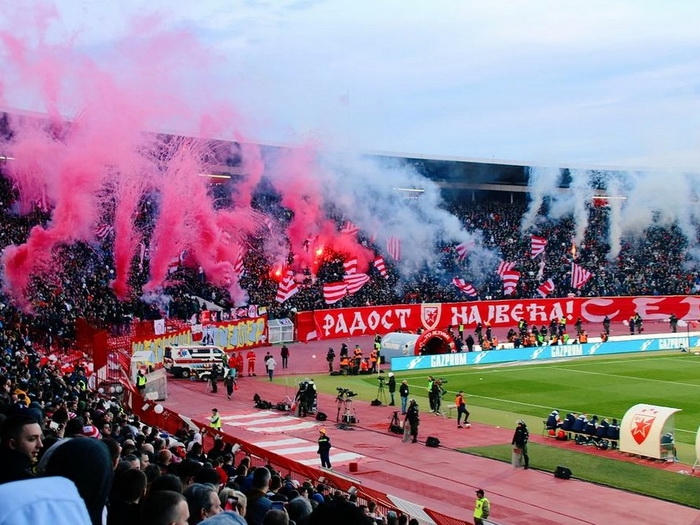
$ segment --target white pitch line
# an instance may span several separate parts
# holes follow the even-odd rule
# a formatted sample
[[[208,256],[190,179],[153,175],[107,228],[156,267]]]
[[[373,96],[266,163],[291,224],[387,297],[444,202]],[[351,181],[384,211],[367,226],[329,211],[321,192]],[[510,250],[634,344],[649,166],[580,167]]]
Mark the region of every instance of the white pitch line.
[[[282,432],[292,430],[300,430],[316,426],[316,423],[303,422],[295,425],[278,426],[266,427],[242,427],[246,430],[254,432]]]
[[[348,452],[336,454],[331,454],[330,457],[331,463],[338,463],[366,457],[359,454]],[[320,464],[320,458],[316,458],[312,459],[298,461],[305,465],[315,465]]]
[[[268,448],[280,446],[286,446],[307,443],[308,441],[303,439],[297,438],[286,438],[288,439],[271,440],[265,441],[253,442],[252,444],[259,447]]]
[[[278,414],[280,412],[272,411],[259,411],[261,412],[249,413],[251,414],[234,415],[222,416],[221,419],[223,421],[229,421],[247,419],[254,418],[258,418],[261,416],[265,416],[274,414]]]
[[[279,416],[281,417],[261,418],[250,420],[241,421],[229,422],[224,423],[229,426],[241,426],[243,427],[253,425],[259,425],[269,423],[276,423],[289,422],[298,420],[298,418],[294,418],[289,416]]]

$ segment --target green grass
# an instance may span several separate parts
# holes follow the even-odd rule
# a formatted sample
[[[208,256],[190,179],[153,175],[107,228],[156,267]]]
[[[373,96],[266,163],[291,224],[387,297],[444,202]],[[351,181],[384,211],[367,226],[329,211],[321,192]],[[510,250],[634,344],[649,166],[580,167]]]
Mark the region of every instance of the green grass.
[[[575,478],[602,484],[611,485],[621,489],[679,503],[696,508],[700,507],[700,479],[695,477],[662,470],[642,465],[601,457],[596,457],[555,447],[531,443],[529,446],[530,466],[537,469],[553,472],[558,465],[567,466]],[[511,463],[512,445],[495,445],[491,446],[465,448],[460,450],[467,453],[495,459]]]
[[[411,397],[417,398],[422,409],[428,406],[426,385],[428,374],[448,380],[444,403],[452,403],[456,391],[465,390],[472,421],[507,428],[514,428],[516,419],[527,420],[531,434],[537,434],[542,427],[542,421],[555,407],[563,414],[570,411],[620,420],[626,411],[635,404],[645,403],[683,409],[674,416],[679,459],[690,467],[697,460],[694,445],[700,417],[700,358],[693,353],[669,352],[590,357],[533,364],[516,364],[437,369],[395,373],[398,380],[408,379]],[[530,443],[534,467],[552,471],[557,464],[570,466],[576,477],[692,506],[698,507],[699,479],[614,459],[614,452],[609,458],[558,448],[555,443],[551,446]],[[319,391],[335,395],[337,386],[358,392],[358,398],[369,401],[377,397],[379,383],[376,376],[331,376],[325,374],[312,376]],[[510,462],[511,445],[469,448],[469,452]],[[279,378],[276,382],[288,383],[292,397],[300,377]]]

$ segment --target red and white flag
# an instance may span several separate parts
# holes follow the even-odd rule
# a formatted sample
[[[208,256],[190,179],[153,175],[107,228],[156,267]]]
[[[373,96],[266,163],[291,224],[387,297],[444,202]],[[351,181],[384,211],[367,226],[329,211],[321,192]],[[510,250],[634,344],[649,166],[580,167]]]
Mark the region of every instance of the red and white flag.
[[[172,259],[168,264],[168,274],[177,271],[181,267],[184,262],[185,258],[185,250],[179,254],[180,255]]]
[[[503,279],[503,277],[505,273],[513,271],[513,270],[515,266],[517,264],[513,262],[501,261],[498,266],[497,269],[497,274],[501,276]]]
[[[345,272],[345,274],[353,274],[357,272],[358,266],[358,261],[357,257],[352,259],[348,260],[343,263]]]
[[[401,258],[401,239],[394,236],[390,236],[387,241],[387,252],[394,260],[399,261]]]
[[[364,284],[368,282],[370,278],[367,274],[361,273],[354,273],[350,274],[346,274],[344,277],[344,281],[347,286],[347,293],[351,295],[355,293],[361,289]]]
[[[572,262],[571,277],[571,286],[575,289],[579,289],[587,283],[592,276],[591,272],[587,271],[582,267]]]
[[[455,250],[457,254],[457,259],[460,261],[465,259],[467,255],[468,248],[467,243],[461,243],[455,247]]]
[[[453,278],[452,283],[456,286],[462,291],[468,295],[475,298],[478,294],[472,283],[467,282],[462,279],[457,278]]]
[[[105,224],[101,224],[96,227],[95,232],[96,237],[100,240],[103,240],[110,234],[115,230],[111,225]]]
[[[323,289],[324,299],[327,304],[333,304],[341,300],[347,295],[348,291],[348,285],[344,282],[334,282],[334,283],[323,284]]]
[[[340,231],[341,234],[351,235],[355,235],[359,232],[359,228],[352,222],[350,221],[346,221]]]
[[[275,300],[279,303],[283,303],[284,302],[293,296],[299,291],[299,285],[295,282],[292,274],[285,277],[279,284]]]
[[[515,291],[518,282],[521,276],[520,272],[510,271],[506,271],[502,276],[504,291],[504,295],[512,295]]]
[[[534,258],[541,254],[545,253],[545,249],[547,245],[547,240],[541,237],[533,236],[531,238],[531,258]]]
[[[244,255],[242,250],[239,250],[233,265],[233,269],[236,275],[240,278],[245,271],[243,264],[243,259]]]
[[[537,288],[537,292],[544,298],[551,294],[555,288],[553,280],[550,278]]]
[[[383,277],[388,279],[389,277],[388,271],[387,271],[384,259],[380,256],[377,256],[373,262],[373,264],[375,267]]]

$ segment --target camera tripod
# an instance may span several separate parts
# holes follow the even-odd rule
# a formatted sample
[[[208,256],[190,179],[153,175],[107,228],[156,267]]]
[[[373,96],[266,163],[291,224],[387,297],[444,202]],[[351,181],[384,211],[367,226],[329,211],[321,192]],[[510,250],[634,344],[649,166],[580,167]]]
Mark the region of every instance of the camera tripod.
[[[385,386],[385,382],[384,382],[383,378],[380,378],[376,399],[383,405],[387,405],[387,398]]]
[[[337,408],[336,422],[340,422],[344,424],[353,424],[358,422],[356,412],[351,399],[344,395],[340,395],[336,398]]]

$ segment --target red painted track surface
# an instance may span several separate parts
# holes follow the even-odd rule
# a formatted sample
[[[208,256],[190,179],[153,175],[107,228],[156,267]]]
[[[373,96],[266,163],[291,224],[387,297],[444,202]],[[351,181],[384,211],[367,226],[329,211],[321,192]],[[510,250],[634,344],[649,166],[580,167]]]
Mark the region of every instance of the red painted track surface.
[[[453,450],[459,447],[510,443],[513,430],[472,423],[471,429],[457,429],[455,421],[423,412],[418,444],[402,443],[400,437],[386,431],[394,407],[372,407],[366,402],[354,401],[359,421],[352,430],[338,430],[334,424],[336,413],[335,395],[319,395],[318,408],[329,414],[329,420],[325,424],[333,444],[333,452],[339,458],[351,453],[360,454],[357,472],[350,473],[348,460],[339,460],[333,465],[336,472],[354,477],[364,485],[426,506],[442,513],[469,521],[476,488],[483,488],[492,503],[492,520],[499,524],[656,524],[661,523],[700,524],[700,512],[691,508],[580,481],[556,479],[550,472],[516,469],[505,463],[463,454]],[[268,349],[257,349],[258,377],[242,379],[232,401],[227,400],[222,386],[217,394],[205,393],[205,384],[174,380],[169,382],[168,408],[191,417],[205,418],[213,407],[218,407],[225,423],[224,432],[256,444],[284,439],[298,443],[315,442],[318,435],[318,425],[278,432],[273,424],[262,430],[243,423],[257,417],[252,400],[254,392],[275,403],[284,399],[285,395],[294,396],[296,385],[291,379],[287,385],[271,383],[263,375],[262,357]],[[324,357],[328,346],[340,347],[340,340],[291,345],[290,368],[283,370],[279,366],[275,377],[328,372]],[[428,435],[439,436],[441,448],[425,448],[424,441]],[[646,331],[661,332],[667,330],[667,325],[647,323]],[[613,327],[612,335],[629,334],[628,328],[621,324]],[[352,338],[351,343],[370,347],[371,338]],[[293,452],[289,454],[306,454],[307,459],[315,457],[315,451]],[[279,348],[271,347],[271,351],[280,365]],[[538,429],[532,429],[532,441],[540,441]],[[662,468],[689,468],[677,465],[658,464]],[[592,335],[599,330],[587,327]],[[318,423],[306,417],[309,423]]]

